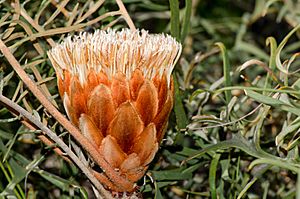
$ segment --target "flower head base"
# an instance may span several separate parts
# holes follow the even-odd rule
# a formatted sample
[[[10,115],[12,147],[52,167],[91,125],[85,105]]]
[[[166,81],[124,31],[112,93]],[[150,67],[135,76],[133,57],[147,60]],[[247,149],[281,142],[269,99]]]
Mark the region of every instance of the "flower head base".
[[[48,52],[49,57],[56,71],[58,78],[58,86],[60,94],[63,99],[65,108],[69,118],[100,152],[108,163],[130,181],[135,182],[143,176],[148,164],[152,161],[158,149],[158,145],[163,137],[169,114],[173,105],[173,84],[171,76],[172,70],[180,55],[181,45],[168,35],[158,34],[150,34],[143,30],[132,31],[128,29],[124,29],[118,32],[114,30],[102,31],[97,31],[93,34],[82,33],[78,36],[67,38],[62,44],[58,45]]]

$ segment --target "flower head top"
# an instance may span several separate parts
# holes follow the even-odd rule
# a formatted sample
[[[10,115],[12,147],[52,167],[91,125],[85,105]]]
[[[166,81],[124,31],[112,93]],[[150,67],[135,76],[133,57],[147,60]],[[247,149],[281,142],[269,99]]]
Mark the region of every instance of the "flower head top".
[[[150,34],[144,30],[138,31],[140,30],[133,31],[129,29],[122,29],[122,31],[117,32],[116,30],[110,29],[106,31],[98,30],[93,34],[90,34],[85,32],[81,33],[77,36],[73,37],[67,37],[63,43],[53,48],[48,54],[51,61],[57,73],[63,77],[63,70],[69,70],[74,75],[78,75],[81,84],[85,83],[89,70],[93,69],[96,73],[103,72],[109,77],[113,76],[118,72],[126,73],[126,78],[130,79],[135,69],[139,68],[145,77],[151,79],[158,73],[161,75],[165,72],[169,83],[171,73],[181,53],[181,46],[172,36],[161,34]]]

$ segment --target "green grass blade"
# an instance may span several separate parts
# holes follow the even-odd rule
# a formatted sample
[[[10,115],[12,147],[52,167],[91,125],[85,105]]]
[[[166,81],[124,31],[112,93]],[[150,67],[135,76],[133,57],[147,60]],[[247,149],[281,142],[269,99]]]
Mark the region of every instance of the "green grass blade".
[[[284,102],[278,99],[263,95],[254,91],[249,90],[245,90],[245,94],[251,98],[261,103],[273,106],[287,105],[289,105]]]
[[[156,171],[153,171],[151,172],[154,179],[158,181],[162,181],[177,180],[184,180],[192,178],[192,172],[187,172],[190,170],[187,170],[183,167],[175,169],[168,170]]]
[[[181,133],[180,132],[181,131],[185,130],[188,123],[188,122],[185,111],[183,105],[178,83],[177,78],[175,75],[173,75],[174,81],[175,96],[174,105],[174,110],[176,118],[177,127],[179,131],[179,132],[177,135],[176,136],[175,142],[178,144],[182,142],[183,134]]]
[[[187,124],[187,119],[185,111],[183,106],[181,97],[179,87],[178,81],[176,75],[173,75],[174,83],[175,96],[174,109],[176,117],[176,121],[177,125],[179,131],[186,128]],[[178,0],[169,0],[170,7],[171,11],[171,35],[176,38],[177,41],[180,41],[180,30],[179,11],[179,4]],[[175,142],[177,144],[181,143],[182,139],[183,139],[183,135],[182,133],[178,133],[176,137]]]
[[[223,43],[219,42],[215,44],[220,48],[222,54],[223,64],[223,73],[225,81],[225,86],[227,87],[231,86],[231,79],[230,75],[231,67],[229,62],[228,53],[226,48]],[[232,91],[228,90],[226,91],[225,92],[225,98],[228,105],[231,99],[231,92]]]
[[[272,70],[270,71],[274,71],[276,67],[276,53],[277,45],[276,41],[273,37],[269,37],[266,41],[266,44],[269,45],[270,45],[270,51],[269,68]],[[271,74],[269,73],[268,72],[266,78],[264,88],[270,88],[270,78]],[[265,95],[265,92],[264,93]]]
[[[179,1],[177,0],[169,0],[170,7],[171,13],[171,35],[176,38],[177,41],[180,41],[180,28],[179,11]]]
[[[218,143],[210,145],[204,148],[198,152],[199,153],[185,160],[188,161],[189,161],[195,158],[197,158],[211,151],[215,151],[221,149],[237,148],[254,157],[259,158],[267,158],[281,160],[270,154],[264,153],[261,151],[257,151],[253,143],[248,142],[242,135],[238,134],[234,134],[233,138],[229,140],[222,141]]]
[[[248,183],[247,184],[239,194],[237,198],[237,199],[241,199],[248,190],[248,189],[259,179],[255,177]]]
[[[300,24],[298,25],[291,31],[289,33],[282,41],[279,45],[276,51],[276,65],[278,69],[282,72],[286,74],[288,74],[288,70],[285,68],[281,62],[281,60],[280,56],[281,52],[291,36],[300,28]]]
[[[297,172],[299,170],[299,166],[300,165],[285,161],[279,161],[278,159],[266,158],[259,158],[261,159],[257,159],[251,162],[250,166],[249,164],[249,169],[252,169],[254,166],[262,164],[266,164],[275,166],[295,172]]]
[[[300,116],[300,109],[296,107],[281,100],[277,99],[267,96],[261,94],[250,90],[245,91],[246,95],[261,103],[275,107],[277,107],[288,112],[294,113],[296,115]]]
[[[158,186],[156,181],[154,182],[155,188],[155,194],[154,199],[163,199],[163,197]]]
[[[211,194],[211,198],[213,199],[217,199],[216,184],[216,175],[218,163],[220,158],[220,154],[215,154],[215,156],[214,156],[212,161],[211,162],[209,172],[209,183]]]
[[[287,88],[273,89],[255,87],[237,86],[229,86],[231,87],[226,87],[219,89],[215,91],[214,90],[214,94],[217,94],[227,90],[241,90],[250,91],[248,90],[257,91],[264,91],[273,92],[284,93],[291,94],[300,95],[300,92],[297,90],[289,88],[291,87]]]
[[[184,43],[186,37],[190,28],[191,18],[192,5],[192,1],[190,0],[186,0],[185,2],[186,6],[185,9],[185,13],[182,26],[181,35],[181,43]]]

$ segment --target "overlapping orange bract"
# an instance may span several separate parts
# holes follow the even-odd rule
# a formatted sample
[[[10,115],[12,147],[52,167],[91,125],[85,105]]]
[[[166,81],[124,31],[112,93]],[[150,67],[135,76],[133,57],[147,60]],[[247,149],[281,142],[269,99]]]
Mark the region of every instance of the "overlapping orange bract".
[[[49,51],[49,57],[57,72],[59,93],[63,99],[64,105],[69,118],[81,131],[90,142],[94,145],[109,164],[123,176],[134,183],[143,176],[149,163],[153,160],[160,142],[163,138],[169,115],[173,105],[173,82],[170,75],[174,65],[180,53],[181,47],[172,37],[164,35],[151,35],[144,31],[132,31],[125,29],[120,32],[112,31],[99,31],[93,34],[82,34],[73,40],[69,38],[62,44]],[[107,185],[107,189],[113,189]]]

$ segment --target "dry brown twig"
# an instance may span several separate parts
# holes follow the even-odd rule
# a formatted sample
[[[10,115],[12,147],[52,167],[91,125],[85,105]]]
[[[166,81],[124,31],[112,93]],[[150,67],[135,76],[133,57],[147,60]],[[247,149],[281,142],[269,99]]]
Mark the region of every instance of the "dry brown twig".
[[[30,40],[32,41],[38,38],[42,37],[46,37],[47,42],[53,47],[56,43],[50,38],[47,36],[52,36],[58,34],[68,33],[74,31],[80,30],[85,27],[90,26],[106,18],[111,16],[115,16],[119,15],[122,16],[128,25],[130,29],[134,30],[136,29],[133,22],[130,17],[122,1],[120,0],[116,0],[117,3],[119,7],[119,11],[113,11],[105,13],[104,14],[85,23],[80,23],[74,22],[72,26],[55,28],[55,29],[46,30],[38,24],[28,15],[24,8],[21,8],[20,11],[21,16],[25,18],[38,32],[27,37],[23,39],[22,39],[11,46],[8,48],[13,49],[25,42]],[[17,9],[16,4],[11,5],[13,8]],[[87,17],[89,16],[84,16]]]
[[[56,7],[61,10],[61,11],[64,15],[66,18],[70,17],[68,11],[63,7],[59,8],[59,7],[58,3],[54,0],[51,0],[51,4],[52,4]]]
[[[126,22],[130,28],[132,30],[136,30],[135,26],[126,9],[122,1],[120,0],[116,0],[117,3],[120,9],[120,11],[122,14]]]

